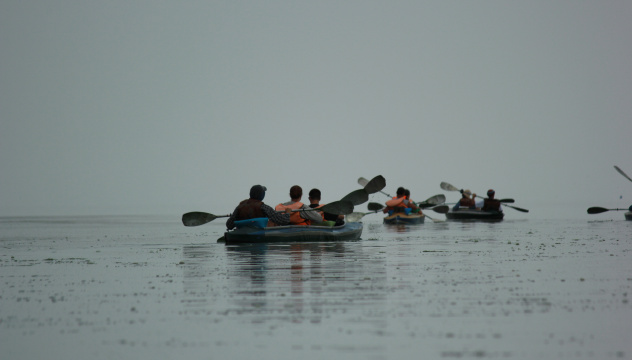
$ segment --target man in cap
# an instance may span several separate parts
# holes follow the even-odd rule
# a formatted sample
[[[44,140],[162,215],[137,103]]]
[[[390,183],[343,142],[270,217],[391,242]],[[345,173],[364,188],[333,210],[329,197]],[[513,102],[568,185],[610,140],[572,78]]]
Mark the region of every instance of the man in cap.
[[[488,198],[485,198],[481,210],[484,211],[502,211],[500,201],[494,198],[495,196],[495,192],[493,189],[489,189],[487,193]]]
[[[266,187],[261,185],[254,185],[250,190],[250,198],[242,201],[235,209],[225,224],[228,230],[235,228],[234,221],[243,220],[257,218],[263,218],[267,217],[270,221],[278,225],[287,225],[290,221],[290,211],[283,212],[281,213],[277,212],[269,206],[263,203],[263,200],[265,196]]]

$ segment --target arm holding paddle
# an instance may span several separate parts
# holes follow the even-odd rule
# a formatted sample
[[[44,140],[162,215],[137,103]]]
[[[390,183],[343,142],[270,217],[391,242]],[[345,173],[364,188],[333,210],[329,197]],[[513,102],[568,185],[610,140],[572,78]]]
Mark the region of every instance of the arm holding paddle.
[[[278,225],[285,225],[289,224],[290,220],[290,214],[292,210],[288,208],[283,212],[278,212],[273,209],[269,206],[263,203],[261,205],[261,210],[269,220],[273,222]],[[238,210],[237,207],[230,216],[226,223],[226,226],[228,230],[235,228],[236,215]]]

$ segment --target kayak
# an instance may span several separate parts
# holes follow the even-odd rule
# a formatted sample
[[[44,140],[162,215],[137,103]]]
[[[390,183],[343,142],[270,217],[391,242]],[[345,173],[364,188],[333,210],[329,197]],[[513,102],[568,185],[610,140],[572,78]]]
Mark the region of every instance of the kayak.
[[[389,215],[384,218],[384,224],[420,224],[424,223],[425,215],[416,213],[410,213],[408,214],[399,212],[395,213]]]
[[[291,225],[267,227],[262,223],[249,226],[239,226],[234,230],[226,232],[224,236],[226,244],[253,243],[276,242],[318,242],[329,241],[356,240],[360,239],[363,228],[362,222],[347,222],[341,226],[303,225]],[[268,219],[265,219],[266,224]]]
[[[457,210],[450,210],[446,215],[447,219],[452,220],[471,220],[494,221],[499,221],[503,219],[504,215],[503,211],[484,211],[472,209],[459,209]]]

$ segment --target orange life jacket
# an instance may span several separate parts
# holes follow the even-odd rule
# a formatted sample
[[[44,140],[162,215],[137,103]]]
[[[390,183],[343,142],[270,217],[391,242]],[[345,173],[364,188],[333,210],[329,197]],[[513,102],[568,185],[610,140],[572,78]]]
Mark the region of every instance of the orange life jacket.
[[[308,225],[308,221],[300,216],[300,212],[290,212],[290,225]],[[289,208],[293,210],[297,210],[302,208],[304,204],[300,202],[295,202],[289,205],[279,204],[275,207],[275,211],[285,211],[285,209]]]
[[[311,208],[320,208],[325,205],[324,204],[320,204],[316,206],[313,206],[313,204],[309,204],[311,205],[307,205]],[[324,212],[320,212],[321,218],[322,216],[322,221],[325,221],[325,214]],[[306,220],[306,221],[308,225],[312,225],[313,223],[313,221],[311,220]]]
[[[386,201],[386,206],[391,208],[398,207],[407,207],[407,205],[403,203],[406,198],[406,196],[401,196],[403,197],[393,197],[392,200]]]

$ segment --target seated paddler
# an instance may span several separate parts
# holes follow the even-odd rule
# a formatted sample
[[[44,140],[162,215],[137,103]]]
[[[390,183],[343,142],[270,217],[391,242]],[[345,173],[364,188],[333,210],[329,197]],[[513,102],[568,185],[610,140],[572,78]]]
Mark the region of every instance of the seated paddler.
[[[228,230],[235,228],[235,221],[259,218],[268,218],[269,221],[277,225],[288,225],[290,221],[290,211],[284,212],[277,212],[262,201],[265,197],[266,187],[261,185],[253,185],[250,190],[250,198],[240,202],[226,222],[226,226]]]
[[[482,211],[495,212],[497,212],[502,211],[501,204],[500,200],[495,199],[495,192],[493,189],[489,189],[487,193],[487,197],[483,201],[483,205],[481,208]]]
[[[413,200],[411,198],[410,194],[411,194],[409,189],[405,189],[406,203],[408,207],[412,209],[411,213],[414,213],[423,214],[421,208],[417,206]]]
[[[476,199],[476,194],[472,194],[472,193],[469,189],[467,190],[461,190],[462,198],[457,202],[453,208],[454,212],[455,211],[461,208],[476,209],[476,204],[475,197]],[[472,196],[471,198],[469,197]]]
[[[314,211],[308,206],[301,202],[302,196],[302,187],[295,185],[290,188],[290,201],[284,203],[278,204],[275,208],[276,211],[283,211],[287,212],[290,211],[290,225],[308,225],[312,222],[322,222],[323,220],[322,216],[318,211]]]
[[[386,207],[382,211],[389,214],[406,212],[409,207],[409,202],[406,196],[406,189],[403,187],[399,187],[396,192],[396,196],[389,200],[385,202]]]
[[[320,208],[326,204],[320,204],[321,198],[321,192],[318,188],[314,188],[308,193],[308,198],[310,202],[309,207],[312,208]],[[336,226],[344,225],[344,215],[338,215],[324,212],[320,212],[322,217],[322,221],[334,221]],[[313,222],[310,224],[317,224],[317,222]]]

